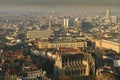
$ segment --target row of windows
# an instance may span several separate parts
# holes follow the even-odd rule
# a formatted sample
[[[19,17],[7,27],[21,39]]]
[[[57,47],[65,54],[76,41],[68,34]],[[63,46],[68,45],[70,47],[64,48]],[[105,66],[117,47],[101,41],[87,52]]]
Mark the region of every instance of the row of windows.
[[[37,77],[42,75],[42,73],[29,73],[28,76],[36,76]]]
[[[68,70],[65,71],[65,75],[69,76],[74,75],[85,75],[86,73],[86,69],[81,69],[79,70],[70,70],[66,71]]]
[[[86,43],[82,42],[77,42],[79,43],[63,43],[51,44],[50,45],[51,48],[55,48],[62,47],[82,47],[86,46],[87,48],[87,43],[85,42]],[[40,43],[41,47],[41,48],[45,48],[46,45],[48,48],[49,44],[44,43]]]
[[[53,48],[60,47],[74,47],[74,44],[51,44],[52,49]]]
[[[69,44],[54,44],[56,45],[51,45],[51,48],[64,47],[83,47],[87,45],[79,44],[81,45],[77,44],[79,45]]]
[[[67,63],[70,62],[68,63],[75,62],[77,63],[78,61],[78,63],[81,62],[82,62],[82,58],[75,59],[71,59],[67,58],[69,59],[65,59],[61,62],[63,63]]]
[[[66,62],[62,64],[63,66],[63,67],[67,65],[71,65],[78,64],[76,65],[82,64],[82,61],[70,61],[72,62],[67,62],[66,64]]]
[[[116,66],[116,67],[120,66],[120,61],[116,62],[118,61],[115,62],[114,60],[114,66]]]

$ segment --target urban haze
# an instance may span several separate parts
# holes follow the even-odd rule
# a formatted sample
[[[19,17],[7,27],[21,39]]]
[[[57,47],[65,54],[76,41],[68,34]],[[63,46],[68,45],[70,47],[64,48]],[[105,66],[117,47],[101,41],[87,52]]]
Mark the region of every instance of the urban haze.
[[[120,78],[120,0],[0,0],[0,80],[119,80]]]

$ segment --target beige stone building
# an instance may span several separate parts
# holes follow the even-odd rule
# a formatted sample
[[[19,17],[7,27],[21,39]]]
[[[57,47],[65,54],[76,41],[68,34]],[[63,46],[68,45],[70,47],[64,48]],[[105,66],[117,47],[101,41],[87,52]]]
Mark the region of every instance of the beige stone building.
[[[92,59],[91,55],[84,53],[71,54],[67,53],[61,53],[63,54],[59,54],[56,59],[55,61],[54,68],[54,75],[56,75],[58,77],[62,75],[69,76],[77,76],[75,75],[80,76],[89,76],[89,75],[94,73],[94,68],[95,66],[93,58]]]
[[[39,41],[38,44],[38,48],[58,48],[63,47],[74,48],[78,48],[89,47],[93,46],[91,45],[91,41],[87,40],[83,40],[79,41],[51,41],[53,42],[47,41]]]
[[[101,39],[103,40],[94,40],[96,44],[96,47],[109,49],[115,50],[116,52],[120,53],[120,43],[118,42],[113,41],[109,40]]]

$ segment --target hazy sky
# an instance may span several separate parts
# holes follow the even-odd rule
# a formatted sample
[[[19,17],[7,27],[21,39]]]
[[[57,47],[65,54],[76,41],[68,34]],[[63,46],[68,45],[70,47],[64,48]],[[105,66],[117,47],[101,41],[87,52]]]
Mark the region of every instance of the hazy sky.
[[[63,9],[67,8],[65,9],[69,8],[70,9],[80,9],[78,8],[85,9],[95,9],[97,10],[106,8],[117,9],[119,10],[120,8],[120,0],[0,0],[0,8],[4,9],[5,8],[7,9],[12,8],[10,9],[14,8],[15,9],[19,8],[23,9],[22,8],[24,9],[29,8],[33,9],[34,8],[48,8],[55,9],[59,8]]]

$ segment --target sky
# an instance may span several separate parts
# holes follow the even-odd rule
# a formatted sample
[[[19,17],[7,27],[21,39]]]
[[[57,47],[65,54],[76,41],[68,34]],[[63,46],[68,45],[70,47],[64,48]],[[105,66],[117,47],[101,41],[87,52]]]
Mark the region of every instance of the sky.
[[[65,10],[69,9],[70,10],[75,9],[73,10],[77,9],[75,10],[79,9],[94,10],[107,9],[109,8],[115,10],[120,10],[120,0],[0,0],[0,7],[1,11],[3,8],[3,10],[5,9],[12,10],[12,9],[16,10],[21,9],[27,9],[25,10],[29,9],[33,10],[31,9],[46,9],[44,8],[50,9],[48,8],[53,9],[57,9],[55,10],[60,9],[67,9]]]

